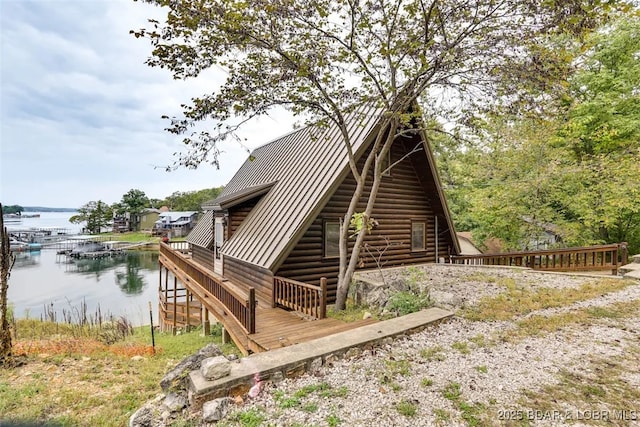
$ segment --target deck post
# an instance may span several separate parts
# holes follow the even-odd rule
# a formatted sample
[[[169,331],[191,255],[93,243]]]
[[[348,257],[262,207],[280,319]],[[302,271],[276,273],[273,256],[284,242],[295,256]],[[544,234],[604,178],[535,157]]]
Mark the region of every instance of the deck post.
[[[186,289],[186,319],[185,332],[189,332],[190,328],[190,294],[188,289]]]
[[[177,329],[177,278],[178,277],[174,276],[173,298],[173,335],[176,335]]]
[[[231,337],[226,328],[222,327],[221,336],[221,338],[222,344],[226,344],[230,342],[231,341]]]
[[[204,314],[202,319],[203,321],[203,330],[204,336],[208,336],[211,334],[209,317],[209,313],[206,307],[203,304],[202,309]]]
[[[320,314],[319,318],[321,319],[326,318],[327,293],[327,281],[326,277],[321,277],[320,282],[321,291],[320,292]]]
[[[253,288],[249,288],[248,315],[248,321],[247,327],[249,334],[255,333],[255,329],[256,325],[255,326],[256,305],[255,288],[251,287]]]

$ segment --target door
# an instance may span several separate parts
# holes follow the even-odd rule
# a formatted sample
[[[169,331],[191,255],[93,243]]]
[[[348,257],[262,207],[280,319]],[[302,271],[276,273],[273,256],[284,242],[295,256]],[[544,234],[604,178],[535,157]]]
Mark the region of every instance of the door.
[[[222,276],[223,274],[223,263],[222,254],[220,253],[220,249],[225,241],[224,237],[225,233],[224,226],[224,217],[216,217],[215,220],[214,236],[215,240],[214,249],[214,272]]]

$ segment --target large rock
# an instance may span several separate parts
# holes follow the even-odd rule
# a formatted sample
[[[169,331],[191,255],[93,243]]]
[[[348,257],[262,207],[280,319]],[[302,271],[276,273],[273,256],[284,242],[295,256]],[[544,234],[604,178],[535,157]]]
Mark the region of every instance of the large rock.
[[[218,356],[210,358],[204,359],[201,363],[200,371],[205,378],[210,381],[218,379],[226,376],[230,374],[231,370],[231,362],[223,356]]]
[[[202,417],[204,422],[212,422],[219,421],[226,417],[230,409],[230,405],[234,400],[228,397],[223,397],[204,403],[202,410]]]
[[[184,389],[186,386],[186,379],[190,371],[196,370],[200,368],[201,362],[205,359],[221,355],[222,353],[218,346],[214,344],[210,344],[199,350],[196,354],[189,356],[181,361],[178,365],[166,374],[164,378],[161,380],[160,385],[164,392],[170,389]]]
[[[149,404],[145,404],[132,415],[129,420],[129,427],[153,427],[160,426],[155,415],[153,406]]]
[[[186,397],[182,394],[170,392],[165,398],[163,404],[170,412],[176,412],[180,411],[187,406],[188,402]]]

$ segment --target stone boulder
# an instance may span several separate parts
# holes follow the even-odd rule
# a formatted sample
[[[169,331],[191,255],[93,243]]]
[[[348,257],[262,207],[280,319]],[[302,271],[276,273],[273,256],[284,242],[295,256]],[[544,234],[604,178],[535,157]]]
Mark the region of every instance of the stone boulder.
[[[202,360],[200,368],[200,371],[204,378],[210,381],[218,379],[226,376],[230,374],[231,370],[231,363],[228,359],[223,356],[217,356]]]
[[[202,361],[205,359],[222,355],[222,353],[218,346],[214,344],[210,344],[200,349],[196,354],[189,356],[184,359],[174,368],[166,374],[159,384],[164,392],[170,389],[184,389],[186,386],[186,379],[191,371],[199,369]]]
[[[202,410],[202,417],[204,422],[216,422],[221,420],[226,417],[230,409],[230,406],[234,399],[227,397],[223,397],[204,403]]]

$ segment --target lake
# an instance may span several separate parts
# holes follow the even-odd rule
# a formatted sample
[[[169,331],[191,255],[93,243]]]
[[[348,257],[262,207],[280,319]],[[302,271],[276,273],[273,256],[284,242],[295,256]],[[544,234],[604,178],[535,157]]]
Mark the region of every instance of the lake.
[[[8,299],[13,306],[16,317],[21,318],[29,317],[39,319],[50,310],[56,312],[57,320],[62,320],[63,310],[75,317],[82,304],[86,303],[88,314],[94,314],[99,307],[104,318],[110,314],[117,316],[123,315],[135,325],[150,324],[148,304],[150,301],[154,310],[154,323],[157,323],[158,283],[158,251],[131,251],[126,254],[103,259],[73,259],[64,255],[57,254],[55,249],[44,249],[40,251],[16,253],[17,257],[9,281]],[[68,218],[74,214],[66,212],[41,213],[41,218],[24,218],[21,224],[6,223],[8,229],[39,227],[64,227],[76,233],[83,226],[68,223]]]

